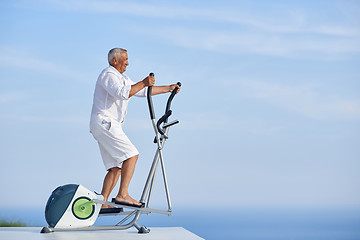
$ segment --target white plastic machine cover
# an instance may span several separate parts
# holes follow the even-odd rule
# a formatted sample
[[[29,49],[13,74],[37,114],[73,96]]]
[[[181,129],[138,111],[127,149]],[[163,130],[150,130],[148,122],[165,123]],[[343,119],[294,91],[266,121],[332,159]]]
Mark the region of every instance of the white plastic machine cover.
[[[95,222],[99,214],[101,208],[101,204],[92,202],[93,199],[103,200],[103,196],[97,194],[81,185],[76,185],[78,186],[75,193],[72,198],[69,204],[65,206],[66,210],[55,225],[54,228],[75,228],[92,226]],[[51,205],[51,208],[60,208],[64,206],[57,206],[56,203]],[[56,196],[57,198],[61,198],[61,194],[60,196]],[[52,196],[51,196],[49,200],[50,201]],[[49,225],[53,225],[49,223],[48,220]]]

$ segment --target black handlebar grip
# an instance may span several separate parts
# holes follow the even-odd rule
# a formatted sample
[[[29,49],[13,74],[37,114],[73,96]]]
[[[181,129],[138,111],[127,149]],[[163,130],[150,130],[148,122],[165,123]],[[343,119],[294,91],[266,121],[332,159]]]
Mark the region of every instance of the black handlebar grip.
[[[179,88],[177,86],[172,92],[167,102],[165,113],[169,111],[171,106],[171,103],[173,99]],[[181,83],[179,82],[176,84],[179,85],[181,88]],[[167,120],[164,122],[167,123]]]
[[[152,95],[152,86],[149,86],[148,89],[147,94],[148,108],[149,106],[150,117],[151,119],[155,119],[155,116],[153,106],[151,95]],[[154,73],[150,73],[149,76],[154,76]]]

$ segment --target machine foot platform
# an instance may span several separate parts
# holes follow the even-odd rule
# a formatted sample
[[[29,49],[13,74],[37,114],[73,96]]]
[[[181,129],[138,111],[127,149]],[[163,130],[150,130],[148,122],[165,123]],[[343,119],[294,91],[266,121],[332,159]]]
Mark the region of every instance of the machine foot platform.
[[[104,208],[100,210],[99,215],[108,214],[114,214],[118,213],[123,212],[123,208]]]

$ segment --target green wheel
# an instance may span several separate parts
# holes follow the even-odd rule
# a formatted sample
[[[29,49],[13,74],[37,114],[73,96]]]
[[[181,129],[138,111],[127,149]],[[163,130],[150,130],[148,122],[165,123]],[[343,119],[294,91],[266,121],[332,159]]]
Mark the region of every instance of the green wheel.
[[[95,206],[93,202],[89,198],[85,197],[78,197],[73,203],[72,207],[72,211],[74,215],[76,218],[84,220],[89,218],[94,214],[95,210]]]

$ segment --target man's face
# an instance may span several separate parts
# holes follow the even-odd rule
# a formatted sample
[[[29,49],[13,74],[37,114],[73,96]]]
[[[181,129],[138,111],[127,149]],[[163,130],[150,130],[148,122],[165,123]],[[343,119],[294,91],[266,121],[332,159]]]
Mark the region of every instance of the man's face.
[[[121,55],[120,59],[116,60],[115,58],[113,61],[113,65],[120,73],[124,73],[125,72],[128,65],[129,65],[128,62],[128,56],[127,52],[123,51],[122,53],[121,51],[120,57]]]

